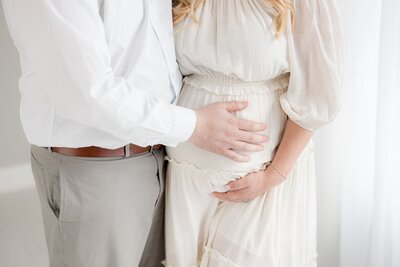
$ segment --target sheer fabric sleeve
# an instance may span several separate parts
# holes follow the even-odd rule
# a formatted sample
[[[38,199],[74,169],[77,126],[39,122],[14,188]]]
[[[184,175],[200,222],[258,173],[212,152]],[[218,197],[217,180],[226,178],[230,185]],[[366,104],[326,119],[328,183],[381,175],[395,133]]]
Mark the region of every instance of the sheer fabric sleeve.
[[[294,0],[295,12],[295,19],[294,28],[287,27],[288,44],[290,67],[290,83],[287,91],[281,95],[280,100],[283,109],[290,119],[301,127],[310,131],[314,131],[333,120],[340,108],[343,55],[343,40],[342,27],[338,10],[335,0]]]

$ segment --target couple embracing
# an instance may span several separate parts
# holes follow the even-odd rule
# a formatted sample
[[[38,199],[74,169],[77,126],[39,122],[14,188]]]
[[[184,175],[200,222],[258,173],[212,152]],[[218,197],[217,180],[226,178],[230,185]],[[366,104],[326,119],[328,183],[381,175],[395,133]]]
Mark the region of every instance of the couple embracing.
[[[93,0],[3,0],[7,23],[21,59],[22,74],[19,84],[21,95],[21,121],[31,148],[32,169],[41,203],[50,267],[149,267],[165,265],[171,267],[316,267],[316,205],[314,159],[312,134],[335,117],[340,105],[340,93],[342,54],[342,32],[335,0],[173,0]]]

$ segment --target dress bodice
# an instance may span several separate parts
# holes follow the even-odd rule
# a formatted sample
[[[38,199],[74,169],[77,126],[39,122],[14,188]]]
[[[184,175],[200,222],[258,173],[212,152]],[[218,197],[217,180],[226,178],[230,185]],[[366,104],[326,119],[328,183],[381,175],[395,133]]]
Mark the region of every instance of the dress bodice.
[[[275,35],[275,29],[273,20],[275,16],[275,11],[261,0],[208,0],[195,12],[199,23],[193,23],[192,19],[187,19],[176,27],[175,42],[178,61],[182,72],[185,76],[193,74],[198,75],[212,76],[216,75],[229,76],[245,81],[262,81],[271,79],[281,74],[289,71],[287,41],[286,32],[277,37]]]
[[[332,120],[335,116],[340,106],[343,46],[342,31],[338,9],[334,0],[292,0],[294,7],[294,28],[289,21],[280,36],[276,38],[274,20],[276,12],[268,0],[206,0],[195,12],[197,23],[189,16],[179,23],[175,29],[175,41],[177,57],[180,69],[184,76],[205,76],[209,78],[218,78],[222,81],[235,79],[241,82],[258,82],[272,79],[286,72],[291,73],[288,88],[280,97],[280,103],[284,111],[291,120],[307,130],[314,131]]]

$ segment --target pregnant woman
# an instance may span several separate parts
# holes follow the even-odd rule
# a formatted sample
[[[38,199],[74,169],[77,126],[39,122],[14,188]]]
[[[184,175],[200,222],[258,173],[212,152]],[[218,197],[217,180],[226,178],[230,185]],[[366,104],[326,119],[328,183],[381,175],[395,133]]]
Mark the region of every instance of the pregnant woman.
[[[339,108],[342,51],[341,26],[334,0],[268,0],[175,0],[174,4],[175,40],[178,63],[184,76],[184,85],[178,104],[195,110],[214,102],[237,100],[248,102],[248,108],[234,114],[238,117],[266,123],[269,141],[259,152],[247,154],[248,160],[244,162],[237,162],[198,148],[189,142],[167,150],[169,163],[167,181],[166,232],[166,266],[183,267],[201,266],[222,267],[316,267],[316,197],[313,144],[311,140],[313,132],[334,118]]]

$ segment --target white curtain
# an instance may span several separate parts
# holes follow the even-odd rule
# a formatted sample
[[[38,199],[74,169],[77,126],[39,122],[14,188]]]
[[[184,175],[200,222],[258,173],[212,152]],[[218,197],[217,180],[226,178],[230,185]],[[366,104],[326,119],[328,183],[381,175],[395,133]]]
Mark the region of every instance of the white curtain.
[[[323,257],[321,267],[400,267],[400,0],[340,0],[342,10],[346,43],[346,54],[343,105],[342,110],[336,122],[317,136],[317,144],[321,147],[317,151],[318,159],[319,187],[330,196],[338,196],[332,200],[325,195],[319,195],[319,225],[322,235],[334,244],[335,238],[329,238],[329,226],[333,235],[340,233],[337,238],[337,246],[333,244],[329,252],[333,260],[329,261]],[[336,201],[340,201],[340,205],[332,204]],[[326,250],[330,246],[322,245]],[[336,219],[337,223],[329,223]]]

